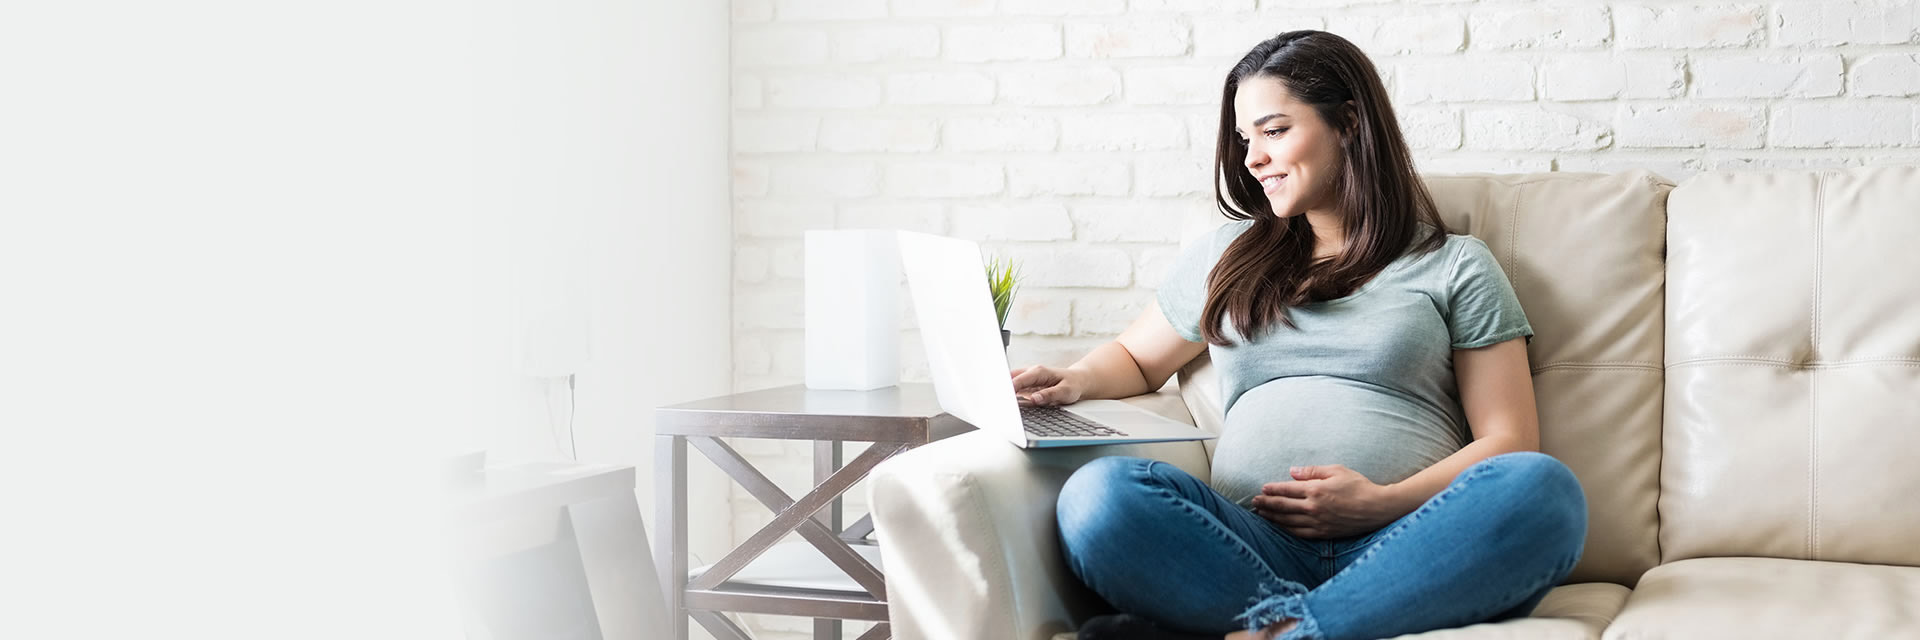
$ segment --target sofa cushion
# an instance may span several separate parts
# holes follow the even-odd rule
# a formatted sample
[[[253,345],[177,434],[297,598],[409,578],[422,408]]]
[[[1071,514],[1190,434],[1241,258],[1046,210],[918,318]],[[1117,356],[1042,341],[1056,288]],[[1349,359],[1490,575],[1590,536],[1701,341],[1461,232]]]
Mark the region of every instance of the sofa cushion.
[[[1664,561],[1713,556],[1760,556],[1919,566],[1920,470],[1913,455],[1920,442],[1920,309],[1920,256],[1911,247],[1920,234],[1920,166],[1888,166],[1820,171],[1710,172],[1696,175],[1672,191],[1670,202],[1665,421],[1660,538]]]
[[[1689,559],[1650,569],[1630,596],[1625,606],[1602,636],[1608,640],[1630,640],[1716,638],[1851,638],[1868,639],[1920,637],[1920,568],[1771,558],[1731,557]]]
[[[1628,597],[1629,589],[1610,583],[1583,583],[1557,587],[1546,596],[1529,617],[1493,623],[1485,623],[1456,628],[1396,636],[1394,640],[1592,640],[1600,638],[1602,631],[1620,610]],[[1072,632],[1054,635],[1054,640],[1075,640]]]
[[[1580,478],[1589,502],[1589,535],[1582,558],[1568,582],[1608,581],[1628,586],[1658,561],[1657,524],[1663,362],[1665,203],[1673,183],[1642,169],[1619,173],[1437,174],[1423,176],[1450,231],[1472,235],[1487,243],[1513,284],[1536,335],[1528,347],[1540,423],[1542,450],[1562,461]],[[1218,432],[1222,424],[1218,376],[1204,356],[1180,371],[1181,393],[1200,427]],[[1181,235],[1188,243],[1226,220],[1216,212],[1188,218]]]

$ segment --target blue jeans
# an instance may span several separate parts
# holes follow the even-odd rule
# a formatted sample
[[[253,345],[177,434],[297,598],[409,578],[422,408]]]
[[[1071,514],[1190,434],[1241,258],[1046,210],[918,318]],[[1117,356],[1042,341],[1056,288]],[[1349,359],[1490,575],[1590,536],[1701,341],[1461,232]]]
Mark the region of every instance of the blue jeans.
[[[1301,538],[1233,503],[1190,474],[1164,462],[1119,456],[1096,459],[1076,471],[1062,488],[1056,509],[1066,562],[1082,581],[1114,607],[1175,631],[1209,634],[1261,628],[1291,618],[1300,622],[1278,640],[1378,638],[1525,616],[1568,574],[1582,554],[1586,532],[1586,498],[1576,478],[1560,461],[1536,451],[1491,456],[1466,468],[1445,488],[1412,512],[1373,532],[1334,539]]]

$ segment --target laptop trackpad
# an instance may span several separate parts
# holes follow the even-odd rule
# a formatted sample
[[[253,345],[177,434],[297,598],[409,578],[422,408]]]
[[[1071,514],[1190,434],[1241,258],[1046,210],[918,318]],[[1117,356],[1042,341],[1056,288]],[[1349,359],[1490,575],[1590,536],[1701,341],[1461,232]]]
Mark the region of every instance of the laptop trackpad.
[[[1097,400],[1093,401],[1084,401],[1071,406],[1072,411],[1093,420],[1113,426],[1134,425],[1150,425],[1167,424],[1167,419],[1138,408],[1111,400]]]

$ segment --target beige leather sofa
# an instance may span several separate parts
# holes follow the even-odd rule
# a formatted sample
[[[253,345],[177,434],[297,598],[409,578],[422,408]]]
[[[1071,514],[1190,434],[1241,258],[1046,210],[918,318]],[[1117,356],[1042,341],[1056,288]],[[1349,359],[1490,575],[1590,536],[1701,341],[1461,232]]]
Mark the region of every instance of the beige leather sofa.
[[[1893,166],[1827,171],[1706,172],[1675,183],[1648,172],[1426,175],[1449,226],[1485,240],[1501,260],[1538,335],[1529,347],[1545,452],[1565,462],[1580,478],[1590,501],[1590,528],[1582,561],[1528,618],[1407,636],[1425,639],[1486,638],[1920,638],[1920,166]],[[1211,444],[1179,443],[1027,452],[976,431],[912,451],[880,466],[868,486],[886,569],[893,632],[900,639],[1051,639],[1100,609],[1098,601],[1062,563],[1052,513],[1058,487],[1076,466],[1095,457],[1119,454],[1158,457],[1206,478]],[[1203,355],[1161,392],[1129,400],[1207,430],[1222,425],[1216,376]],[[1217,218],[1189,225],[1185,240],[1218,223]]]

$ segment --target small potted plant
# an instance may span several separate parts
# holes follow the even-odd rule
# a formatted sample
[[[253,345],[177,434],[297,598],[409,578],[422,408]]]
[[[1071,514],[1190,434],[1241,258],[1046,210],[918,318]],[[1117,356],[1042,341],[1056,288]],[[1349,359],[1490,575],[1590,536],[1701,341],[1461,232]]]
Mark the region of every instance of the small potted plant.
[[[1004,349],[1010,346],[1010,332],[1006,327],[1012,303],[1019,286],[1018,280],[1017,265],[1010,260],[1004,260],[996,256],[990,257],[986,265],[987,278],[1000,329]]]

